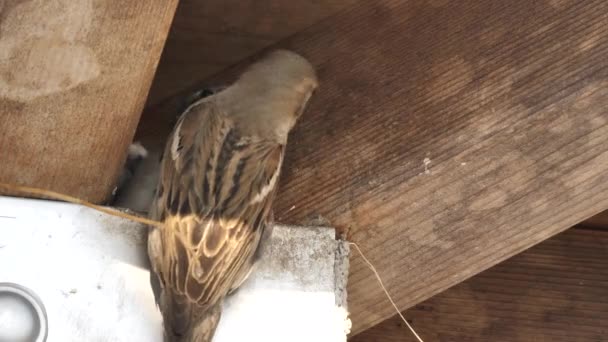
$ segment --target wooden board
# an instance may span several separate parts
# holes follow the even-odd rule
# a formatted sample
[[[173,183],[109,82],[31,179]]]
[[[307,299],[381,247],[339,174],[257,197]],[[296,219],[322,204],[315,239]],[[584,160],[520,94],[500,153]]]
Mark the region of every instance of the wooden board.
[[[608,333],[608,303],[606,295],[608,291],[608,232],[571,229],[532,248],[404,312],[405,316],[425,341],[506,341],[517,342],[540,341],[604,341]],[[394,317],[352,338],[351,342],[403,342],[415,340],[399,318]]]
[[[608,208],[608,53],[608,3],[604,1],[509,1],[388,1],[364,1],[278,44],[295,50],[309,58],[318,70],[321,86],[290,139],[274,217],[280,222],[299,223],[327,220],[359,245],[375,265],[401,309],[410,307],[601,211]],[[354,254],[349,281],[349,298],[355,334],[394,315],[368,267]],[[175,119],[176,97],[148,111],[140,137],[158,139],[169,131],[166,123]],[[241,67],[236,67],[201,84],[218,84],[234,76]]]
[[[174,12],[177,1],[129,2],[112,0],[82,1],[53,0],[43,1],[10,1],[0,1],[0,123],[0,181],[51,189],[96,202],[106,199],[114,187],[126,155],[127,146],[131,143]]]
[[[189,0],[181,0],[176,11],[175,18],[168,37],[166,47],[163,53],[148,100],[149,105],[157,104],[168,97],[191,87],[199,81],[273,44],[334,14],[356,2],[356,0],[293,1],[289,0],[213,0],[209,1]]]
[[[608,211],[604,211],[588,219],[582,223],[580,224],[583,226],[590,228],[604,229],[608,229]]]

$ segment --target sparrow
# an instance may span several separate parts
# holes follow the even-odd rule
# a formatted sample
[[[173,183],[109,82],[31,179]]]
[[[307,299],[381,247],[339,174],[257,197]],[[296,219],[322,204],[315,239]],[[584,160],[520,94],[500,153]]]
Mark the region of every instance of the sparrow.
[[[272,223],[272,202],[275,195],[288,135],[303,112],[318,83],[314,68],[304,57],[286,50],[278,50],[270,53],[246,69],[234,83],[218,92],[200,99],[189,106],[179,118],[167,142],[161,163],[160,177],[149,218],[162,222],[159,227],[151,227],[148,237],[148,252],[152,270],[151,281],[157,302],[163,317],[165,342],[204,342],[211,341],[220,318],[223,299],[238,288],[246,279],[259,255],[263,243],[270,236]]]

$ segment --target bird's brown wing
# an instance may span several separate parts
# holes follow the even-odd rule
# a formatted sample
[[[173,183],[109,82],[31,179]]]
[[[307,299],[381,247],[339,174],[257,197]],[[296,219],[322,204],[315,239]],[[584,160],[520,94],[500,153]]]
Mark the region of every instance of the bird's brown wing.
[[[149,238],[149,252],[152,266],[160,281],[163,290],[168,290],[174,295],[205,308],[216,304],[248,271],[264,230],[271,215],[271,206],[282,161],[283,147],[275,142],[241,136],[235,124],[217,109],[211,99],[193,106],[181,117],[165,149],[156,201],[151,211],[152,218],[165,222],[164,227],[153,229]]]

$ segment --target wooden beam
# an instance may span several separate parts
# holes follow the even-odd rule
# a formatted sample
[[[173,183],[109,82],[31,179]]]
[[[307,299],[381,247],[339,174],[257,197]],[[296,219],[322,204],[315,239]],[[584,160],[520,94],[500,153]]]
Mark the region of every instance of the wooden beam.
[[[306,1],[278,0],[213,0],[209,1],[191,0],[180,0],[175,16],[148,100],[148,105],[154,105],[175,94],[190,88],[201,80],[214,74],[269,46],[298,32],[352,5],[358,0],[328,0]]]
[[[291,137],[275,210],[277,221],[304,224],[322,218],[338,228],[351,240],[357,242],[377,268],[400,308],[408,308],[603,210],[608,207],[608,61],[605,57],[608,44],[608,2],[598,0],[581,2],[567,1],[534,2],[530,1],[404,1],[378,0],[361,2],[278,45],[303,53],[318,69],[321,86]],[[355,334],[394,315],[369,268],[356,255],[352,261],[348,293]],[[156,116],[169,123],[175,116],[176,97],[147,112],[150,122],[141,128],[141,137],[164,135],[168,128],[152,124]],[[233,77],[246,62],[201,84],[219,84]]]
[[[114,0],[54,1],[4,2],[0,9],[0,132],[0,181],[50,189],[76,196],[89,201],[100,202],[108,197],[115,185],[125,159],[127,148],[132,140],[174,12],[177,0],[146,2],[127,2]]]
[[[590,228],[603,229],[608,229],[608,211],[604,211],[588,219],[581,223],[582,226]]]
[[[426,341],[509,341],[516,342],[539,341],[599,341],[605,339],[608,319],[608,247],[608,232],[579,229],[571,229],[532,248],[404,312],[406,318]],[[352,338],[351,342],[398,342],[415,341],[399,317],[394,317]]]

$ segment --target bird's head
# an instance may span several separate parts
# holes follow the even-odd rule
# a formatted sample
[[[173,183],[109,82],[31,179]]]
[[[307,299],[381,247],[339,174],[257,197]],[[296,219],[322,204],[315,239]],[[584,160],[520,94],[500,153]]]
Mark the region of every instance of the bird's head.
[[[288,134],[304,111],[309,99],[319,84],[313,66],[303,57],[293,52],[285,50],[275,50],[247,68],[237,81],[224,92],[222,104],[226,108],[230,108],[229,113],[240,120],[246,122],[247,127],[254,127],[265,135],[269,134],[275,136],[279,141],[286,140]]]

